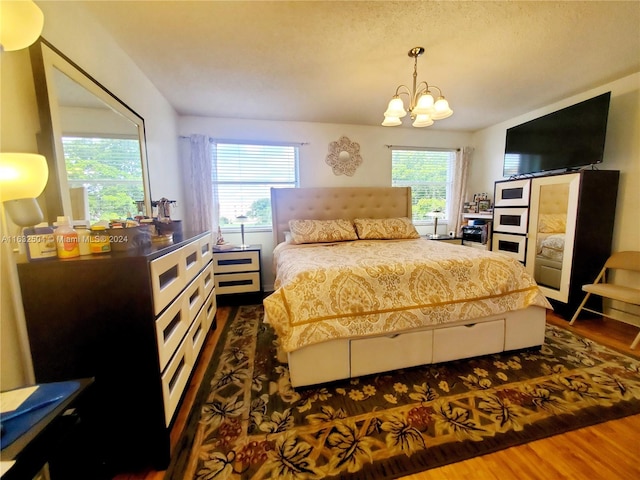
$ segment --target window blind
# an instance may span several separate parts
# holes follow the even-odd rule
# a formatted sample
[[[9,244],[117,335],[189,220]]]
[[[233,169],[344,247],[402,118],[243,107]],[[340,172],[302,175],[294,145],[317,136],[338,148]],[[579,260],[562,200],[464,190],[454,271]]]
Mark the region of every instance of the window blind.
[[[220,216],[220,227],[230,227],[239,225],[237,218],[240,214],[249,218],[245,223],[246,228],[266,227],[271,226],[270,188],[298,187],[298,147],[294,145],[276,145],[233,143],[216,143],[212,150],[214,195],[218,197]]]

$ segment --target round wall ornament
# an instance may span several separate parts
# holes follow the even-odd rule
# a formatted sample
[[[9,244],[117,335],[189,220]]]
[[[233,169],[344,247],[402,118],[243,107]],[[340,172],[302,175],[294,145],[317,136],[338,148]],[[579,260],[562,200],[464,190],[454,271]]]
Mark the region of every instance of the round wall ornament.
[[[329,152],[326,158],[326,163],[331,166],[334,174],[339,175],[344,174],[349,176],[353,176],[357,168],[363,161],[359,152],[360,146],[357,142],[351,142],[349,138],[341,135],[340,140],[329,143]]]

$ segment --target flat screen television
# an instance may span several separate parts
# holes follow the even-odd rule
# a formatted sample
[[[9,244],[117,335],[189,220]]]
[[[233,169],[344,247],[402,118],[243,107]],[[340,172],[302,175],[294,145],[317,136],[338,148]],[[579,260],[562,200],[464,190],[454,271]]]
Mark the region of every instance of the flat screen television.
[[[590,165],[602,163],[603,158],[611,91],[606,93],[508,129],[507,128],[503,175],[507,177],[559,170],[571,170]]]

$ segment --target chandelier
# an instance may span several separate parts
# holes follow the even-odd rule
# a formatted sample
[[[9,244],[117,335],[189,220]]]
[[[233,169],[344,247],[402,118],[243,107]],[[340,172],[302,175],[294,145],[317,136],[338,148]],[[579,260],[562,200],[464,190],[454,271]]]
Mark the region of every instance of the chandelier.
[[[403,101],[400,96],[405,94],[408,98],[408,111],[413,122],[413,127],[426,127],[434,124],[434,120],[440,120],[450,116],[454,113],[450,108],[448,102],[444,97],[439,87],[431,86],[425,81],[417,83],[417,65],[418,57],[422,55],[425,51],[423,47],[414,47],[408,52],[408,56],[414,58],[413,84],[411,89],[405,85],[398,86],[395,94],[389,103],[387,109],[384,114],[385,118],[381,125],[386,126],[397,126],[402,124],[401,118],[405,117],[408,114]],[[430,89],[434,89],[438,91],[438,96],[435,101]]]

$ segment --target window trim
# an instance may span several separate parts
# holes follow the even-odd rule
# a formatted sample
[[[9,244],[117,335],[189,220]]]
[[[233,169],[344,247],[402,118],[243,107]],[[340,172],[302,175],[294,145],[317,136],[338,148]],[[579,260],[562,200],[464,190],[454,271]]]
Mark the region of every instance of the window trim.
[[[455,165],[456,155],[460,148],[444,147],[412,146],[405,146],[387,145],[391,152],[391,182],[394,186],[393,165],[393,151],[411,151],[442,152],[446,152],[450,154],[450,160],[448,166],[445,203],[446,207],[445,216],[437,221],[440,223],[451,223],[454,215],[451,211],[451,207],[455,178]],[[412,221],[415,225],[426,226],[435,224],[434,220],[416,220],[412,217]]]
[[[307,144],[300,142],[289,142],[228,139],[216,138],[210,137],[209,140],[212,145],[212,155],[217,156],[217,144],[255,146],[278,147],[294,147],[294,182],[292,187],[299,188],[300,184],[299,168],[300,154],[300,147]],[[245,232],[273,232],[272,219],[269,225],[252,226],[249,224],[245,224]],[[227,226],[220,224],[220,215],[218,215],[218,219],[214,219],[219,225],[221,232],[226,233],[237,233],[241,231],[240,226]],[[282,185],[283,182],[240,182],[237,184],[247,185],[253,183],[262,185],[270,183]]]

